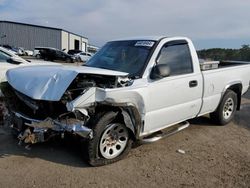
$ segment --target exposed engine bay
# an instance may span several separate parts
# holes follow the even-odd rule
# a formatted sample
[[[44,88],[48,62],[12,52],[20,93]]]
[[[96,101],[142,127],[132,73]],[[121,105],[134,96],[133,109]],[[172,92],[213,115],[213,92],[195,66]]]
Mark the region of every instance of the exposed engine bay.
[[[89,88],[93,87],[104,88],[102,89],[110,88],[114,88],[127,86],[132,84],[132,81],[128,78],[123,78],[111,76],[95,75],[78,75],[76,79],[71,83],[69,87],[64,94],[61,100],[62,100],[63,103],[65,103],[73,100],[87,91]]]

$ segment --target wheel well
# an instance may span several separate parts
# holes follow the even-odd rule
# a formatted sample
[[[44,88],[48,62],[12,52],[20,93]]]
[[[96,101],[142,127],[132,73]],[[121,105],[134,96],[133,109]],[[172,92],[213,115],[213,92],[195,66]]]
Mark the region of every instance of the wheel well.
[[[242,88],[242,84],[238,83],[240,84],[237,84],[233,85],[228,88],[227,89],[227,90],[231,90],[237,94],[237,110],[240,110],[241,100]]]
[[[139,113],[137,109],[133,106],[114,106],[108,105],[104,104],[106,105],[98,105],[95,110],[95,114],[97,114],[102,113],[102,114],[106,113],[110,111],[118,112],[115,119],[119,121],[117,122],[123,123],[125,124],[131,134],[132,139],[137,140],[135,139],[139,136],[139,132],[141,128],[141,118]]]

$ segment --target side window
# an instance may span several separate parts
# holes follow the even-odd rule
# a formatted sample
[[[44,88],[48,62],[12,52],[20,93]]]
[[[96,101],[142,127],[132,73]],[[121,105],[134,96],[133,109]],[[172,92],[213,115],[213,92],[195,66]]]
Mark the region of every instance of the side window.
[[[178,75],[192,73],[193,71],[192,59],[191,56],[187,42],[170,42],[166,44],[165,44],[161,50],[157,61],[158,64],[168,64],[170,68],[170,75]]]

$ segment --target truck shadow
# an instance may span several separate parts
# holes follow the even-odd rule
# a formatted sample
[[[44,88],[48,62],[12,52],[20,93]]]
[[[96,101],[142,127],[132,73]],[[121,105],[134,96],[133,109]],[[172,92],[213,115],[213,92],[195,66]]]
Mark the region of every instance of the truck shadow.
[[[250,104],[242,104],[241,106],[241,110],[237,112],[236,113],[235,117],[233,121],[236,125],[242,126],[248,129],[250,129]]]
[[[189,120],[189,122],[191,125],[200,126],[218,126],[214,124],[214,123],[209,117],[205,116],[203,116]]]
[[[46,143],[36,144],[32,145],[30,150],[25,149],[25,144],[18,145],[18,141],[12,136],[9,130],[2,131],[2,127],[0,127],[0,159],[9,157],[14,156],[20,156],[27,157],[33,159],[37,158],[52,162],[61,164],[69,166],[84,168],[90,167],[87,162],[84,155],[85,148],[78,142],[74,139],[70,138],[65,141],[52,140]]]
[[[234,118],[233,122],[237,125],[242,126],[250,130],[250,88],[247,93],[244,94],[242,99],[241,110],[236,112],[235,118]]]
[[[241,106],[241,110],[236,112],[234,119],[232,121],[235,125],[239,126],[244,127],[250,130],[250,104],[242,104]],[[208,117],[203,116],[193,119],[189,120],[190,124],[197,126],[221,126],[216,124]]]

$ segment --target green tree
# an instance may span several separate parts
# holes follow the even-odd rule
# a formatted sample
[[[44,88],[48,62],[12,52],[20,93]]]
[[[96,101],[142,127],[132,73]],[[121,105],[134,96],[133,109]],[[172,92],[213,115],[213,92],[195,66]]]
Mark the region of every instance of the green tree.
[[[199,58],[204,59],[215,60],[219,61],[224,60],[228,60],[245,61],[250,61],[250,45],[245,44],[243,45],[242,45],[240,49],[229,49],[219,48],[205,49],[198,51],[197,51]]]

